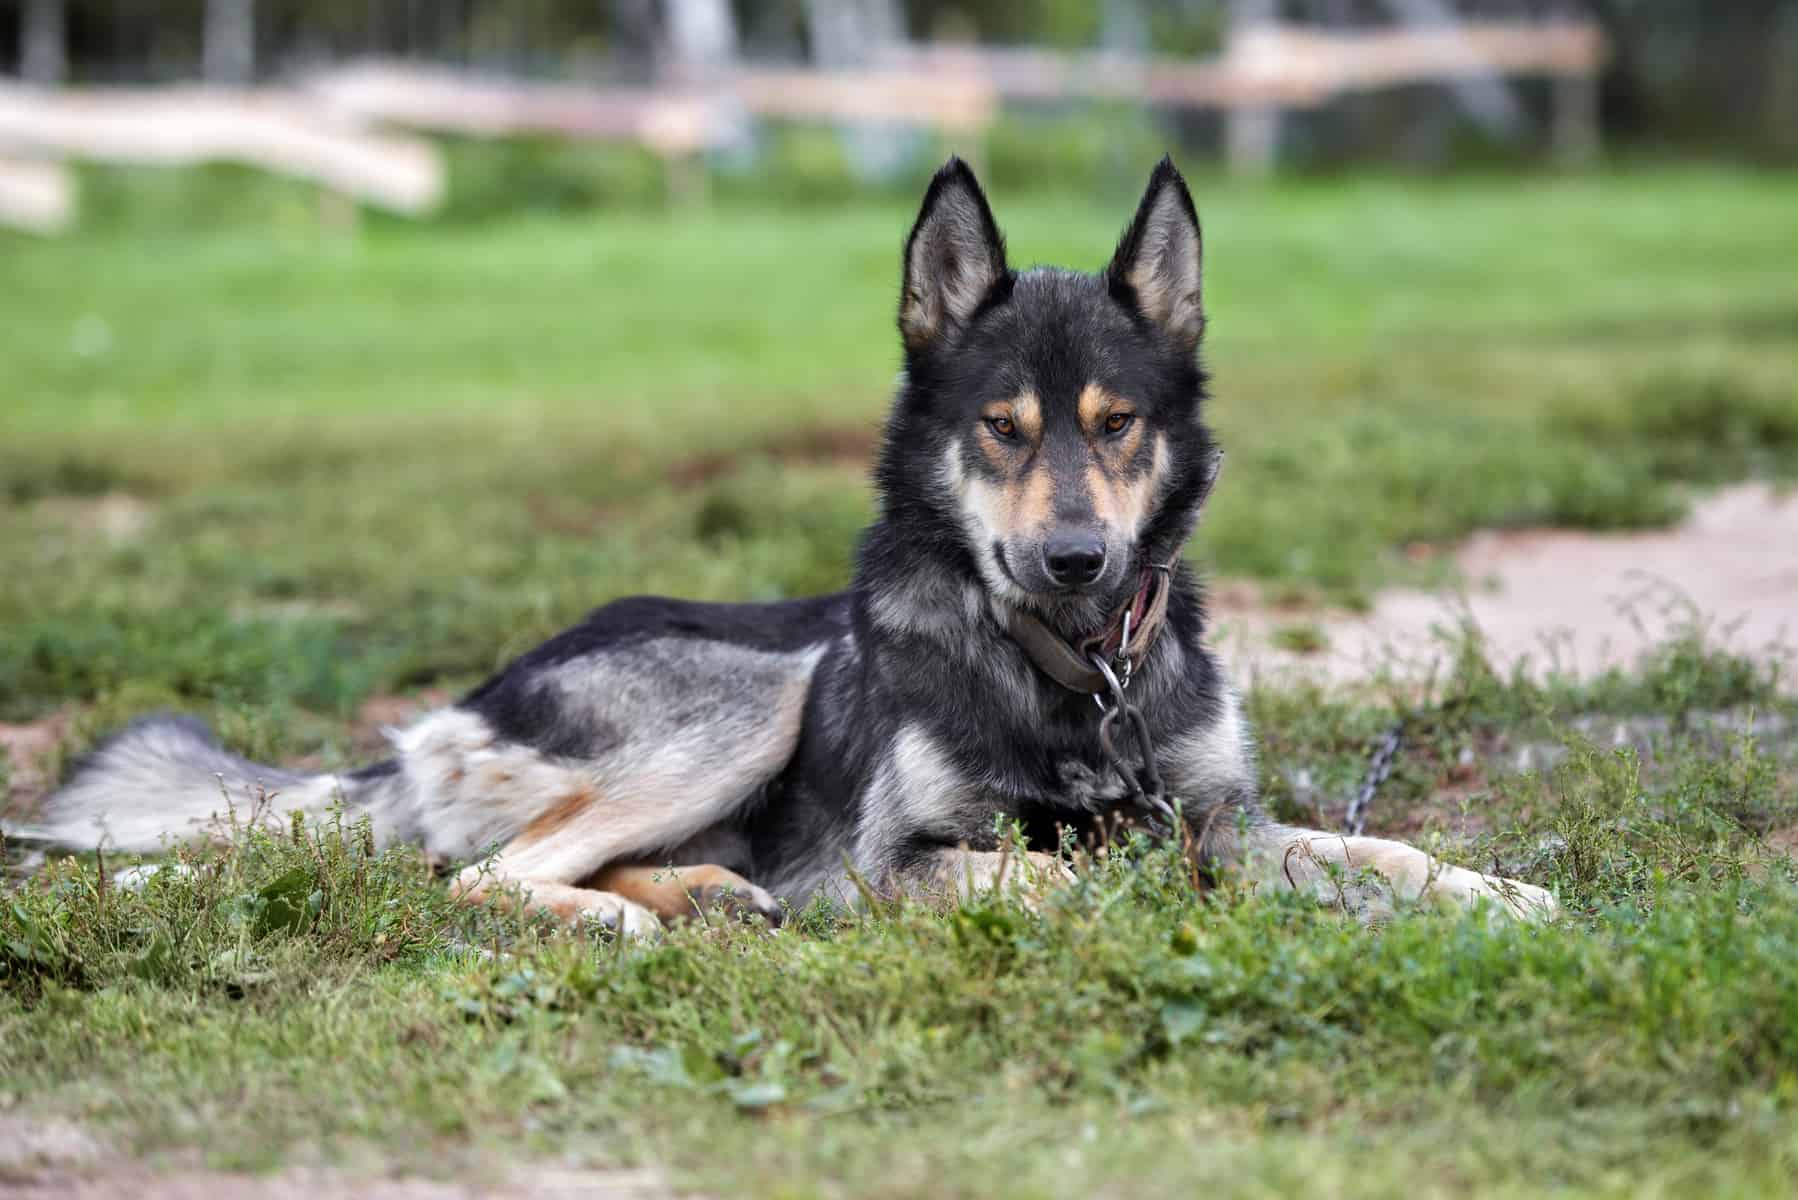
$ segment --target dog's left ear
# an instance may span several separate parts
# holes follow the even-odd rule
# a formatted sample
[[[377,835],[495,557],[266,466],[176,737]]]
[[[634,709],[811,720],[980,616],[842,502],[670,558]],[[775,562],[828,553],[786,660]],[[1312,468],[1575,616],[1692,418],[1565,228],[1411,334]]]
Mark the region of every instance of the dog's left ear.
[[[1198,217],[1186,184],[1169,157],[1164,157],[1154,170],[1133,221],[1126,230],[1105,273],[1106,284],[1119,301],[1165,331],[1189,354],[1198,347],[1205,325],[1201,299],[1202,240]]]

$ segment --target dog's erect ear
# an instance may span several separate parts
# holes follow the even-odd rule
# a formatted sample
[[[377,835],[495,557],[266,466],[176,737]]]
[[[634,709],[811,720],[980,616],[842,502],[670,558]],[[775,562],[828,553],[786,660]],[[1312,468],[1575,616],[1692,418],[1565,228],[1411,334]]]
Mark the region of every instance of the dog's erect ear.
[[[1124,234],[1104,277],[1114,296],[1164,330],[1189,352],[1197,348],[1205,327],[1201,298],[1201,233],[1196,211],[1185,182],[1169,157],[1164,157],[1154,170],[1135,217]]]
[[[986,200],[970,168],[960,158],[951,158],[934,176],[906,245],[898,324],[906,346],[917,350],[944,336],[952,327],[965,323],[1007,274],[1003,241]]]

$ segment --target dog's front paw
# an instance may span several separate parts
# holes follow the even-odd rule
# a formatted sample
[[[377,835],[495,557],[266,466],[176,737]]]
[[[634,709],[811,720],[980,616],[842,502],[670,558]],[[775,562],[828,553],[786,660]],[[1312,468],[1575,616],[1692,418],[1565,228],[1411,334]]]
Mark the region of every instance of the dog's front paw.
[[[1431,888],[1432,893],[1463,906],[1482,906],[1493,913],[1528,922],[1550,922],[1558,915],[1559,905],[1553,894],[1537,885],[1452,867],[1448,873]]]
[[[1498,903],[1511,917],[1532,922],[1552,922],[1559,914],[1559,905],[1554,895],[1545,888],[1509,879],[1493,877],[1485,880],[1485,888],[1482,894]]]
[[[576,922],[583,927],[605,929],[632,941],[651,942],[661,939],[663,931],[662,922],[651,910],[633,901],[611,893],[595,893],[595,898],[579,910]]]
[[[1021,854],[969,853],[962,861],[959,883],[962,899],[966,900],[982,893],[998,894],[1032,912],[1040,912],[1044,900],[1052,893],[1076,881],[1076,876],[1070,866],[1057,855],[1041,852],[1029,852]]]
[[[760,915],[770,929],[779,927],[784,917],[784,910],[772,895],[764,889],[741,879],[727,882],[713,882],[692,890],[691,894],[695,902],[704,913],[716,913],[739,919]]]

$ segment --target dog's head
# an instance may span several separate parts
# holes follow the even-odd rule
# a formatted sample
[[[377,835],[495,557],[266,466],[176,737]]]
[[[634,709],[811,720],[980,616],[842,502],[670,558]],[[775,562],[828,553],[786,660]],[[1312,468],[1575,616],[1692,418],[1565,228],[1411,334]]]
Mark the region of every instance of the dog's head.
[[[906,245],[899,316],[907,369],[889,427],[878,476],[889,517],[929,515],[962,544],[987,591],[1005,602],[1035,610],[1069,633],[1095,627],[1136,586],[1143,566],[1173,558],[1190,532],[1216,461],[1199,412],[1205,382],[1196,354],[1203,331],[1200,227],[1186,184],[1167,158],[1158,165],[1109,265],[1096,276],[1048,267],[1013,272],[985,196],[968,166],[954,158],[935,175]]]

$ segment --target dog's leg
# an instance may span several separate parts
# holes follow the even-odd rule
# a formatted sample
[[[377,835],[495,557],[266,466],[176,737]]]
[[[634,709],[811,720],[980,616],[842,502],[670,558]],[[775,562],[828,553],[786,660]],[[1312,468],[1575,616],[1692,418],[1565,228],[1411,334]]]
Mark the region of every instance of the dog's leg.
[[[457,892],[472,901],[514,888],[533,906],[567,917],[593,915],[622,929],[653,931],[660,915],[688,914],[693,906],[632,873],[598,878],[608,865],[666,861],[670,851],[731,820],[785,764],[797,740],[810,673],[823,649],[777,655],[689,637],[630,641],[545,665],[525,661],[459,706],[426,716],[397,738],[401,767],[412,786],[415,825],[428,851],[443,858],[486,859],[462,872]],[[749,906],[774,911],[768,895],[745,884],[737,890]]]
[[[1397,908],[1434,898],[1470,905],[1484,902],[1511,916],[1527,920],[1553,919],[1558,905],[1551,893],[1540,887],[1449,865],[1414,847],[1386,839],[1344,836],[1273,824],[1247,828],[1238,837],[1235,864],[1249,879],[1271,886],[1307,892],[1326,903],[1339,905],[1371,921],[1385,918]]]
[[[1174,743],[1167,774],[1181,796],[1197,855],[1226,869],[1234,867],[1263,885],[1308,892],[1324,902],[1340,905],[1371,921],[1389,916],[1397,907],[1435,897],[1468,905],[1486,901],[1503,913],[1525,919],[1553,919],[1557,905],[1552,895],[1542,888],[1445,864],[1414,847],[1380,838],[1350,837],[1279,825],[1264,818],[1255,800],[1255,766],[1247,727],[1234,692],[1226,692],[1215,721]]]
[[[891,890],[922,900],[953,903],[964,902],[984,893],[998,892],[1033,909],[1045,894],[1074,880],[1071,870],[1059,856],[1047,852],[977,851],[957,847],[937,850],[891,878]]]
[[[593,888],[620,896],[645,908],[665,922],[703,917],[714,912],[730,916],[761,915],[771,927],[780,925],[784,912],[770,894],[733,871],[719,865],[661,866],[644,863],[608,865],[585,882]]]
[[[1545,889],[1441,863],[1415,847],[1384,839],[1342,836],[1279,825],[1262,817],[1257,802],[1252,742],[1235,692],[1226,690],[1211,721],[1168,743],[1161,765],[1171,793],[1180,799],[1197,858],[1227,870],[1236,870],[1260,885],[1308,892],[1325,903],[1338,904],[1374,921],[1385,917],[1398,906],[1434,897],[1471,905],[1484,900],[1510,915],[1528,919],[1552,919],[1557,903]]]
[[[573,833],[619,803],[584,785],[575,787],[491,858],[463,870],[456,883],[458,898],[473,903],[518,892],[528,907],[555,914],[572,923],[593,922],[635,936],[655,936],[663,922],[711,911],[757,912],[776,925],[782,912],[769,894],[726,868],[709,864],[679,868],[659,868],[640,863],[609,863],[615,844],[602,837],[582,837]]]
[[[457,878],[454,895],[459,901],[472,904],[492,902],[508,907],[520,902],[526,909],[549,913],[572,925],[593,924],[635,939],[652,939],[660,933],[662,925],[656,914],[646,907],[621,894],[558,883],[497,877],[470,867]]]

